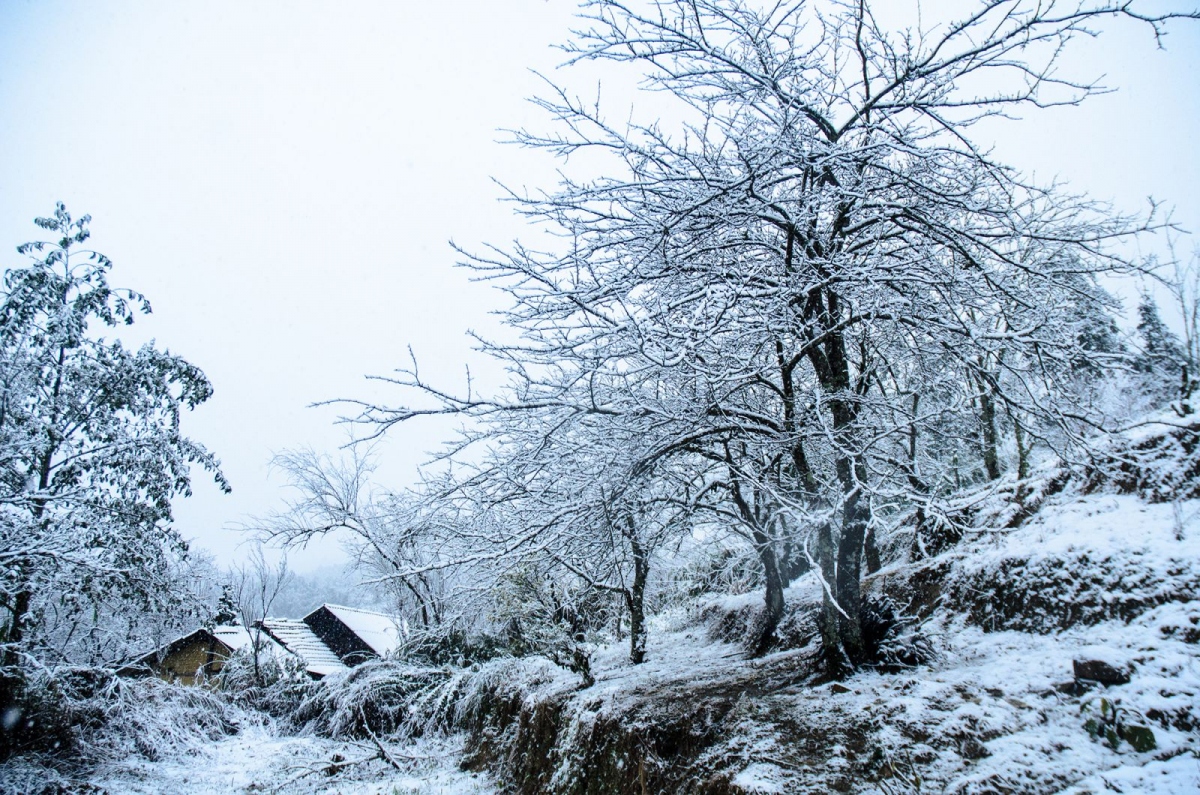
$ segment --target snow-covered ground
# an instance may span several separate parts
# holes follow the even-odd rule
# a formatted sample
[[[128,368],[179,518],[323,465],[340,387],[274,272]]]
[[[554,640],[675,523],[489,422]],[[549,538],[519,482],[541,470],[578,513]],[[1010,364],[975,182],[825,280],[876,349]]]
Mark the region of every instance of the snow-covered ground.
[[[807,660],[813,649],[790,649],[749,661],[740,646],[712,639],[719,614],[749,610],[761,596],[720,597],[653,617],[646,664],[632,666],[623,643],[597,649],[591,662],[596,684],[581,691],[579,677],[540,658],[495,661],[475,673],[462,703],[488,693],[516,692],[525,703],[563,698],[573,726],[616,726],[632,715],[632,731],[653,733],[656,719],[704,714],[713,739],[692,759],[660,760],[726,776],[731,791],[749,793],[816,793],[838,787],[855,793],[1065,793],[1200,793],[1200,566],[1200,501],[1150,504],[1132,495],[1074,493],[1056,495],[1018,529],[976,533],[935,561],[944,570],[939,603],[925,605],[922,632],[937,651],[932,662],[896,675],[865,671],[840,684],[813,684]],[[486,776],[460,770],[464,738],[422,740],[402,745],[336,741],[307,734],[287,735],[262,721],[226,738],[152,761],[135,759],[101,768],[88,782],[111,795],[262,793],[342,793],[346,795],[489,794],[499,790]],[[1155,747],[1146,751],[1091,736],[1085,724],[1101,710],[1101,700],[1115,704],[1122,723],[1152,728]],[[1128,682],[1081,691],[1072,684],[1075,659],[1102,659],[1132,672]],[[815,604],[821,592],[809,578],[787,590],[790,605]],[[559,733],[560,745],[592,736],[575,729]],[[906,568],[898,565],[878,579],[904,577]],[[565,766],[587,755],[562,753]]]
[[[153,762],[138,759],[104,769],[89,782],[112,795],[243,795],[247,793],[338,793],[342,795],[490,795],[496,791],[485,776],[458,770],[459,744],[452,742],[420,743],[407,747],[386,747],[390,754],[405,770],[401,771],[378,759],[345,768],[331,775],[329,769],[337,762],[345,763],[377,756],[377,748],[367,744],[351,744],[308,736],[285,736],[269,727],[252,727],[226,739],[198,747],[190,753]]]
[[[1149,504],[1131,495],[1061,495],[1018,530],[989,533],[968,541],[953,553],[959,586],[986,583],[1015,588],[1014,599],[1026,599],[1027,615],[996,619],[996,623],[1056,623],[1058,611],[1073,611],[1077,602],[1090,603],[1067,630],[985,630],[966,621],[960,604],[942,606],[922,630],[935,639],[940,656],[931,664],[897,676],[865,672],[838,686],[798,687],[765,698],[742,719],[745,740],[731,749],[745,756],[734,782],[747,792],[807,792],[828,774],[853,767],[861,779],[872,767],[880,781],[855,786],[857,792],[937,792],[1200,793],[1200,604],[1192,598],[1200,569],[1200,502]],[[1099,711],[1101,698],[1117,705],[1122,721],[1152,727],[1157,748],[1139,753],[1123,741],[1115,748],[1085,731],[1085,721]],[[1129,683],[1072,692],[1074,659],[1112,660],[1133,671]],[[798,748],[797,735],[826,737],[818,752]],[[854,759],[856,753],[881,756],[873,766]],[[764,720],[764,715],[782,713],[786,720]]]

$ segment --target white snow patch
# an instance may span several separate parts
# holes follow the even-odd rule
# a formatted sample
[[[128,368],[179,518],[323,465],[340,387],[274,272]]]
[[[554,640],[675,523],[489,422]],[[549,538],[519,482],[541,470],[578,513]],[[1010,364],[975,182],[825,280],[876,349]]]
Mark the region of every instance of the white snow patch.
[[[786,778],[782,771],[778,766],[768,763],[754,762],[736,775],[732,783],[736,786],[750,793],[785,793],[784,785]]]

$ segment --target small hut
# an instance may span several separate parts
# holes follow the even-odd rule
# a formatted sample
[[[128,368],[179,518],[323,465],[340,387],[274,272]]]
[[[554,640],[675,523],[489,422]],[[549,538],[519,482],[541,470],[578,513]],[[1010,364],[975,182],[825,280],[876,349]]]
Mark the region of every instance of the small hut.
[[[219,674],[228,660],[239,650],[251,648],[257,634],[260,648],[265,644],[265,652],[281,658],[289,656],[289,652],[265,632],[257,633],[240,626],[217,626],[212,628],[200,628],[142,656],[118,669],[118,674],[128,676],[151,675],[170,681],[178,681],[189,685],[209,679]]]

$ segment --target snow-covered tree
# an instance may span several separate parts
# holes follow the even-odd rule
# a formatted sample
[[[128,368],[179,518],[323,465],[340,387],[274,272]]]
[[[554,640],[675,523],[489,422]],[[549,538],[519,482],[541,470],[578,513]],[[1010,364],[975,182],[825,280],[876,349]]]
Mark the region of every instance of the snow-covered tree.
[[[1142,295],[1137,308],[1138,322],[1136,328],[1139,350],[1133,361],[1134,370],[1140,374],[1144,390],[1155,404],[1162,406],[1179,398],[1185,403],[1190,396],[1187,352],[1178,337],[1162,319],[1157,302],[1148,293]]]
[[[381,430],[428,413],[463,413],[500,422],[523,422],[546,406],[564,406],[618,429],[637,418],[639,463],[695,486],[704,508],[745,530],[762,559],[768,618],[754,647],[763,650],[782,607],[784,545],[805,550],[825,589],[822,637],[830,672],[841,675],[866,661],[861,625],[863,570],[880,566],[878,534],[898,505],[926,503],[946,476],[995,479],[1004,471],[1005,429],[1018,436],[1019,472],[1034,441],[1065,450],[1106,419],[1081,384],[1120,352],[1094,343],[1096,328],[1111,328],[1112,302],[1096,283],[1098,274],[1137,267],[1110,251],[1109,241],[1154,228],[1153,218],[1119,217],[1110,208],[1030,180],[994,158],[974,136],[975,123],[1019,109],[1082,102],[1096,87],[1058,71],[1060,51],[1106,17],[1135,18],[1160,34],[1173,13],[1151,14],[1128,2],[987,0],[911,27],[890,26],[888,10],[863,1],[761,4],[743,0],[592,1],[584,4],[584,23],[568,50],[576,61],[632,64],[656,98],[652,121],[611,123],[601,107],[556,88],[538,101],[557,123],[549,134],[521,132],[519,142],[581,163],[548,195],[515,195],[524,213],[551,228],[563,243],[547,252],[520,246],[470,258],[469,266],[502,284],[514,303],[506,318],[523,335],[520,345],[484,345],[515,374],[510,394],[493,399],[454,397],[406,373],[397,382],[435,400],[434,408],[366,406],[361,418]]]
[[[133,323],[136,313],[151,310],[142,295],[109,286],[110,259],[87,249],[89,216],[73,219],[60,203],[53,216],[35,221],[56,239],[18,247],[30,262],[6,270],[0,315],[0,663],[8,697],[24,666],[108,662],[129,652],[128,643],[146,640],[121,631],[133,616],[151,617],[177,610],[189,592],[178,584],[187,546],[172,526],[171,498],[189,493],[192,465],[205,469],[227,490],[215,456],[180,432],[181,414],[207,400],[213,391],[203,372],[183,359],[148,343],[135,351],[97,332]]]

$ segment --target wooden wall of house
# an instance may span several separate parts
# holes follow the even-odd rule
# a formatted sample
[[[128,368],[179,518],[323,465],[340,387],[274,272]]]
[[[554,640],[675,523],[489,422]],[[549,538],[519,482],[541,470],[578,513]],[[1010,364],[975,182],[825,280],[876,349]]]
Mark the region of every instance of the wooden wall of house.
[[[196,683],[198,673],[203,667],[205,677],[211,677],[219,673],[225,663],[227,651],[223,646],[210,637],[200,636],[180,645],[151,666],[157,676],[168,681],[179,680],[182,684],[191,685]]]

